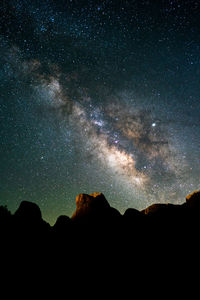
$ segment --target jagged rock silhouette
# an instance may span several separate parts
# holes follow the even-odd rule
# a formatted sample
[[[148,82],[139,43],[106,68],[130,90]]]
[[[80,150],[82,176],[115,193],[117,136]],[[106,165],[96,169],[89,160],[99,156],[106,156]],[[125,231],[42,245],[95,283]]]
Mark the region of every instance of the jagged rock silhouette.
[[[144,214],[148,216],[157,217],[166,217],[171,216],[171,217],[175,214],[177,217],[182,210],[182,209],[181,205],[176,205],[168,203],[164,204],[156,203],[151,205],[145,209],[141,211]]]
[[[189,208],[195,209],[195,210],[200,208],[200,191],[196,190],[198,191],[195,191],[192,193],[186,196],[186,203],[183,204]]]
[[[124,218],[130,219],[135,218],[139,218],[143,217],[143,213],[139,211],[136,209],[132,208],[128,208],[124,213]]]
[[[115,208],[111,207],[105,197],[102,193],[93,193],[89,195],[87,194],[81,194],[77,195],[76,200],[76,209],[72,216],[72,220],[77,221],[86,221],[88,222],[90,220],[97,221],[100,219],[104,218],[104,221],[110,219],[117,218],[115,217],[120,217],[121,215]]]
[[[13,233],[21,239],[21,243],[26,236],[26,240],[30,242],[34,238],[36,241],[43,238],[45,239],[47,237],[51,230],[51,226],[44,220],[43,220],[41,211],[38,205],[35,203],[27,201],[22,201],[19,207],[14,214],[12,218],[12,222],[11,222],[13,229]]]
[[[82,217],[90,216],[94,214],[94,215],[98,215],[101,213],[105,213],[110,207],[110,206],[104,195],[101,193],[94,193],[89,195],[87,194],[81,194],[77,195],[76,200],[76,209],[73,215],[72,214],[72,219],[78,219]]]
[[[42,217],[41,211],[37,204],[36,204],[32,202],[26,201],[22,201],[18,209],[16,210],[15,215],[18,218],[26,220],[28,222],[36,222],[41,221]]]
[[[71,231],[72,221],[70,217],[63,215],[62,215],[58,217],[55,223],[52,228],[52,230],[56,235],[62,237],[60,238],[64,238],[68,237],[69,239],[69,232]]]
[[[28,270],[36,270],[36,277],[39,273],[44,281],[44,269],[55,269],[55,278],[59,273],[67,283],[66,276],[75,273],[74,282],[79,283],[84,278],[88,285],[91,276],[95,279],[100,276],[98,283],[107,276],[108,281],[115,276],[119,277],[119,269],[121,276],[127,275],[132,278],[132,272],[137,277],[140,271],[142,273],[141,282],[145,273],[150,279],[158,267],[158,272],[167,270],[169,261],[169,272],[174,271],[174,267],[181,266],[185,269],[188,263],[194,265],[199,258],[199,211],[200,193],[198,191],[186,197],[186,202],[180,205],[164,204],[154,204],[141,211],[131,208],[127,209],[123,215],[110,206],[104,195],[100,193],[89,194],[81,194],[76,197],[76,209],[72,217],[60,216],[54,225],[50,226],[42,217],[40,209],[35,203],[27,202],[21,203],[15,214],[10,214],[5,207],[0,208],[0,237],[2,260],[13,258],[18,264],[17,271],[21,271],[23,265],[25,277]],[[183,259],[176,260],[182,254]],[[53,276],[51,270],[47,275]],[[90,273],[90,277],[85,275]]]
[[[77,249],[87,241],[88,245],[95,241],[100,240],[103,245],[105,239],[106,243],[116,243],[119,247],[119,241],[126,238],[128,242],[133,242],[137,244],[139,236],[141,242],[145,236],[146,241],[156,243],[161,240],[176,241],[177,236],[184,241],[195,237],[199,233],[200,215],[199,209],[200,207],[200,191],[196,191],[186,197],[186,201],[182,204],[154,204],[141,211],[131,208],[127,209],[123,215],[109,204],[105,197],[102,193],[84,194],[79,194],[76,198],[76,209],[71,218],[67,216],[59,216],[54,226],[50,226],[42,217],[41,211],[37,204],[27,201],[23,201],[13,215],[8,211],[6,207],[0,206],[0,229],[4,236],[8,235],[10,240],[22,236],[21,242],[26,237],[30,242],[34,235],[34,243],[42,242],[46,239],[51,242],[55,242],[55,238],[63,239],[71,248],[78,244]]]

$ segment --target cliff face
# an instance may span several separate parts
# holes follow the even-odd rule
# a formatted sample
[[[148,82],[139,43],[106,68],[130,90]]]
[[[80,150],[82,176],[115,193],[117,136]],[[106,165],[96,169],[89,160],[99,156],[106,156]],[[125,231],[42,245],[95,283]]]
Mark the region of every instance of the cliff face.
[[[194,191],[194,192],[186,196],[186,203],[184,203],[184,205],[185,207],[197,210],[199,213],[200,205],[200,191]]]
[[[89,217],[93,215],[98,216],[96,215],[107,213],[107,212],[110,208],[110,206],[104,195],[101,193],[94,193],[89,195],[87,194],[81,194],[77,195],[76,200],[76,210],[72,216],[72,218],[73,220],[78,219],[84,217]]]
[[[76,209],[72,216],[72,221],[82,223],[92,223],[94,224],[101,223],[102,225],[109,222],[113,222],[120,217],[121,217],[121,214],[115,208],[111,207],[105,197],[102,193],[93,193],[89,195],[85,194],[79,194],[76,198]]]

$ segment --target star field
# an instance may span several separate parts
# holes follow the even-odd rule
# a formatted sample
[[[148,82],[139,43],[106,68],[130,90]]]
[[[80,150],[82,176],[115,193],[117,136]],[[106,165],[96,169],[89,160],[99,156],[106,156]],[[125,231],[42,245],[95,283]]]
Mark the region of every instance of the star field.
[[[123,212],[129,207],[142,209],[154,202],[182,203],[189,192],[200,188],[199,178],[200,170],[199,160],[200,106],[199,92],[200,64],[199,2],[195,1],[84,1],[49,1],[16,1],[1,1],[0,46],[1,67],[0,78],[0,112],[1,124],[0,128],[1,142],[0,201],[14,212],[21,201],[26,200],[35,202],[40,206],[44,219],[53,224],[59,215],[64,214],[71,216],[75,208],[75,196],[80,193],[102,192],[112,206]]]

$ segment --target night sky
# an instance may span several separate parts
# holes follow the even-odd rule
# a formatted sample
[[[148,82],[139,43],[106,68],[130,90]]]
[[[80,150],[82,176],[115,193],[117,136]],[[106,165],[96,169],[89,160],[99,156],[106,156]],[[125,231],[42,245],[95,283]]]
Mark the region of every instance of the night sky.
[[[14,212],[22,200],[33,201],[39,205],[44,219],[53,224],[60,214],[71,216],[75,208],[75,196],[80,193],[102,192],[112,206],[116,208],[122,213],[129,207],[142,209],[156,202],[184,203],[186,195],[192,191],[200,188],[200,15],[200,2],[191,0],[118,1],[112,0],[93,1],[71,0],[1,0],[0,41],[0,142],[0,202]]]

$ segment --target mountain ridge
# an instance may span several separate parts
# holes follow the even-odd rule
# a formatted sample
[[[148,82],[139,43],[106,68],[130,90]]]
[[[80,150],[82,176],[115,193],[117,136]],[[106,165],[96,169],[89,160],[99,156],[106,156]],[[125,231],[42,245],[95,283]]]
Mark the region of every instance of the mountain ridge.
[[[76,209],[71,217],[64,215],[58,217],[54,225],[51,225],[43,219],[41,211],[38,205],[29,201],[22,201],[14,214],[11,214],[5,206],[0,206],[0,226],[1,230],[5,231],[7,225],[15,224],[22,229],[24,225],[33,228],[42,227],[42,226],[50,231],[59,231],[60,228],[75,227],[79,224],[103,224],[120,223],[121,225],[128,222],[146,222],[150,224],[155,221],[160,223],[167,222],[167,218],[174,222],[182,220],[182,221],[193,222],[198,219],[200,204],[200,191],[197,190],[186,196],[186,200],[183,204],[161,203],[155,203],[142,210],[138,210],[134,208],[129,208],[122,214],[116,209],[110,205],[105,197],[102,193],[82,194],[77,195],[76,200]]]
[[[117,276],[122,269],[121,276],[129,274],[129,269],[136,274],[141,272],[150,279],[155,268],[164,274],[166,269],[170,271],[174,268],[184,268],[188,266],[195,265],[199,258],[200,206],[200,191],[196,191],[186,197],[186,201],[182,204],[162,204],[156,203],[141,211],[133,208],[128,208],[123,215],[109,204],[102,193],[89,194],[79,194],[76,198],[76,209],[72,217],[60,215],[53,226],[43,220],[40,209],[35,203],[25,201],[21,203],[15,213],[11,214],[6,207],[0,206],[0,229],[1,261],[9,262],[13,265],[17,264],[17,270],[25,267],[24,276],[28,270],[36,270],[37,275],[44,278],[43,273],[39,274],[42,267],[48,270],[54,269],[61,276],[63,267],[67,272],[68,277],[75,273],[75,279],[78,271],[84,275],[80,280],[89,281],[94,274],[94,279],[102,274],[109,278]],[[90,277],[84,277],[86,271],[90,273]],[[45,273],[47,277],[51,274],[50,270],[49,274]]]

